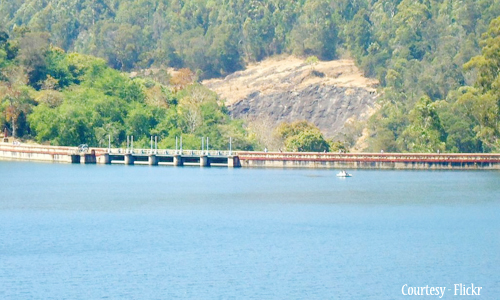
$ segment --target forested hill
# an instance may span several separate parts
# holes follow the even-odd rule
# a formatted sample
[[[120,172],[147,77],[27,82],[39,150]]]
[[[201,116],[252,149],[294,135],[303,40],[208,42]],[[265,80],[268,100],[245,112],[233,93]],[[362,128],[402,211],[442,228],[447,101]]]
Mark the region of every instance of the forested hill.
[[[50,43],[65,50],[102,57],[115,69],[124,70],[147,67],[151,65],[179,67],[187,67],[193,70],[201,70],[204,77],[211,77],[232,72],[243,67],[247,62],[256,61],[275,54],[288,53],[306,56],[314,55],[325,60],[332,59],[347,50],[356,58],[367,74],[385,80],[386,69],[403,68],[401,59],[410,61],[412,65],[404,65],[405,69],[431,67],[429,74],[439,70],[439,76],[454,78],[443,81],[443,87],[431,92],[440,95],[456,80],[462,64],[479,52],[479,36],[486,31],[491,20],[500,15],[500,2],[496,0],[304,0],[297,1],[279,0],[53,0],[8,0],[0,3],[0,25],[12,35],[26,26],[33,32],[50,32]],[[427,62],[421,66],[414,66],[414,60]]]
[[[314,56],[326,60],[347,56],[354,58],[366,75],[378,79],[382,85],[381,109],[366,125],[370,130],[369,150],[402,151],[499,151],[499,102],[494,91],[498,77],[498,53],[490,49],[497,47],[499,22],[491,22],[500,15],[500,1],[496,0],[286,0],[78,0],[10,0],[0,2],[0,31],[4,31],[14,41],[29,32],[36,42],[48,38],[51,44],[65,50],[102,57],[113,68],[124,71],[154,67],[190,68],[202,79],[226,75],[243,68],[248,63],[278,54],[287,53],[305,57]],[[41,82],[47,78],[36,78],[32,68],[30,77]],[[33,83],[37,89],[41,84]]]

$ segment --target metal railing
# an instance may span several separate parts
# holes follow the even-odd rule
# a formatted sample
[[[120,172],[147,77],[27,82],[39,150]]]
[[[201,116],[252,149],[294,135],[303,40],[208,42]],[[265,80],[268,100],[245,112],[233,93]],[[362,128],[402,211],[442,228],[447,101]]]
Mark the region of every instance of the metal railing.
[[[220,156],[229,156],[233,153],[231,151],[211,150],[186,150],[164,149],[153,150],[149,149],[137,149],[113,148],[109,149],[105,148],[90,148],[95,150],[97,155],[101,155],[105,153],[108,153],[112,155],[122,155],[126,154],[141,155],[152,155],[171,156],[175,155],[188,156],[203,156],[205,155],[213,157]]]

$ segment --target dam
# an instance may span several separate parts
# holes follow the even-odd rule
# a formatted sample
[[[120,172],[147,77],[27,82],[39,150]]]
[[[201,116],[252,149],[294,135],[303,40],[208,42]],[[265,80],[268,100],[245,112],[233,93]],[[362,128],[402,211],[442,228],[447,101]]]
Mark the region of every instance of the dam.
[[[7,143],[0,143],[0,159],[55,162],[79,164],[112,164],[135,165],[220,167],[235,168],[241,167],[274,168],[320,168],[343,169],[417,169],[421,170],[446,169],[469,169],[500,170],[500,154],[468,153],[334,153],[312,152],[271,152],[249,151],[192,150],[146,149],[90,148],[83,150],[77,147],[70,147]]]
[[[495,169],[500,170],[500,154],[466,153],[342,153],[304,152],[300,153],[296,152],[247,152],[239,151],[238,154],[242,167],[268,167],[299,168],[303,167],[314,168],[357,169],[466,169]]]
[[[0,158],[9,159],[69,163],[88,164],[100,164],[149,165],[156,166],[160,165],[171,166],[231,167],[240,167],[239,158],[230,151],[204,150],[167,150],[145,149],[95,148],[89,148],[84,151],[78,147],[67,147],[4,143],[0,143]]]

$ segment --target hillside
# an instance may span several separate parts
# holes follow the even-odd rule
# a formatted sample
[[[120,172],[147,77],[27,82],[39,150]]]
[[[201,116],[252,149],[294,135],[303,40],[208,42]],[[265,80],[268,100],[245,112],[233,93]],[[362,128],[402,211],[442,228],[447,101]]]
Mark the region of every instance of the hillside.
[[[317,125],[327,137],[332,137],[341,132],[346,121],[351,118],[365,120],[372,114],[377,94],[375,89],[378,84],[377,80],[366,78],[352,60],[320,61],[314,64],[308,64],[305,60],[290,56],[275,58],[270,58],[258,63],[250,65],[246,70],[236,72],[222,79],[205,80],[203,84],[217,93],[225,102],[233,118],[252,119],[258,119],[262,118],[271,119],[275,125],[282,121],[307,120]]]

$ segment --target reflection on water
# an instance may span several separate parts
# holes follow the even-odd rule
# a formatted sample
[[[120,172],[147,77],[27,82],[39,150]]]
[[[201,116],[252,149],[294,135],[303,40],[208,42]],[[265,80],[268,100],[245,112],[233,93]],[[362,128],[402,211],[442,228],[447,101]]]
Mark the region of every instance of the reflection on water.
[[[1,193],[0,200],[0,299],[172,299],[400,299],[402,285],[445,286],[451,289],[444,298],[451,298],[454,283],[472,283],[483,287],[484,299],[490,299],[500,293],[496,271],[500,268],[499,171],[374,171],[352,170],[353,178],[336,178],[336,170],[231,169],[221,168],[76,165],[11,162],[0,162]]]

